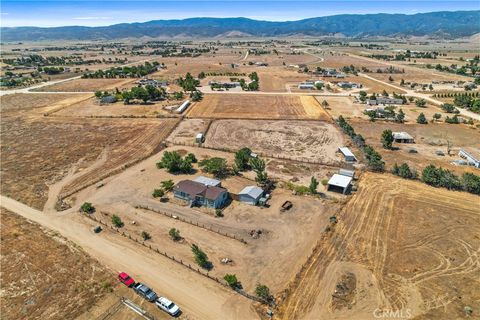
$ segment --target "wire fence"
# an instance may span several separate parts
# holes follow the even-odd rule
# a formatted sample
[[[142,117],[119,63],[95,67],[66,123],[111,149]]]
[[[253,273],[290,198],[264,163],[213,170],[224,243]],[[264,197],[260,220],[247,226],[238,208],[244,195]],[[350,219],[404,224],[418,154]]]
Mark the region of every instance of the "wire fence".
[[[135,208],[140,209],[142,209],[154,212],[179,221],[201,228],[220,235],[231,239],[236,240],[244,244],[248,244],[246,240],[240,237],[238,237],[234,234],[229,234],[228,232],[224,232],[219,229],[220,228],[215,229],[210,225],[200,224],[191,220],[178,216],[174,215],[171,213],[165,212],[148,206],[142,205],[136,205]]]

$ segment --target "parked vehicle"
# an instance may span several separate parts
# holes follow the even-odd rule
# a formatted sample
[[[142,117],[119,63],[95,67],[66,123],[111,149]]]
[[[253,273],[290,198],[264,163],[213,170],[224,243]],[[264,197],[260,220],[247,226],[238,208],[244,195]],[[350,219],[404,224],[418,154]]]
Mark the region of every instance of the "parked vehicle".
[[[154,302],[157,298],[157,294],[147,286],[145,284],[141,283],[138,283],[133,286],[133,290],[138,294],[150,302]]]
[[[164,297],[159,297],[155,302],[156,306],[166,312],[172,316],[176,316],[179,315],[180,311],[180,308],[174,303],[168,299]]]
[[[120,272],[118,276],[119,281],[125,284],[126,286],[131,287],[135,284],[135,283],[134,279],[130,277],[127,273],[123,272]]]

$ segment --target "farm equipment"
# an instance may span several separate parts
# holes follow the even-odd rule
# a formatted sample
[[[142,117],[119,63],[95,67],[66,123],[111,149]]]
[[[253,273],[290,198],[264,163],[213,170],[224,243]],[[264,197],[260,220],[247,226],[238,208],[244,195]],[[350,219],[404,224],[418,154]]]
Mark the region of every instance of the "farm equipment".
[[[280,209],[281,212],[284,212],[291,209],[293,206],[293,204],[289,201],[285,201],[282,205]]]

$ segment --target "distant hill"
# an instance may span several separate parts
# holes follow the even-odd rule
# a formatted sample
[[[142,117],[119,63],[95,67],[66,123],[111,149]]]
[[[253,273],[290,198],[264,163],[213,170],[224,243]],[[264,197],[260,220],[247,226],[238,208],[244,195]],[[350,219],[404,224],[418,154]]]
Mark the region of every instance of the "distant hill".
[[[401,14],[369,14],[361,15],[355,14],[327,16],[294,21],[278,22],[262,21],[243,18],[193,18],[181,20],[157,20],[141,23],[127,23],[101,27],[92,27],[72,26],[47,28],[33,27],[4,27],[0,29],[2,41],[61,40],[90,40],[103,39],[110,40],[114,39],[148,37],[155,38],[172,38],[176,37],[189,38],[229,36],[253,37],[298,36],[325,36],[342,34],[347,37],[396,36],[428,36],[446,38],[468,37],[480,32],[480,11],[457,11],[455,12],[434,12],[409,15]]]

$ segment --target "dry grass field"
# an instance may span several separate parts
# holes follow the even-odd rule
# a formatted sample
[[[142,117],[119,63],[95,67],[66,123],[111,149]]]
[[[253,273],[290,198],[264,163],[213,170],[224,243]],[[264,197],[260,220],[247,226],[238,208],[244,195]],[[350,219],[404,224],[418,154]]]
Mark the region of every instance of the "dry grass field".
[[[167,140],[174,143],[185,143],[190,144],[195,142],[196,135],[199,133],[205,134],[211,120],[205,119],[183,119],[179,124],[174,130]]]
[[[116,88],[121,88],[136,81],[136,79],[75,79],[73,80],[64,82],[47,86],[42,87],[38,89],[34,89],[33,91],[51,92],[94,92],[100,90],[110,90]]]
[[[286,86],[290,83],[294,84],[294,85],[304,81],[310,78],[308,74],[298,73],[297,71],[284,69],[285,67],[279,68],[275,68],[261,69],[257,71],[259,78],[260,91],[269,92],[286,92]]]
[[[81,315],[94,304],[105,297],[113,288],[114,274],[84,252],[81,248],[52,231],[44,229],[37,224],[2,208],[0,212],[2,223],[1,232],[2,250],[1,257],[2,271],[0,275],[2,285],[0,311],[4,320],[29,319],[73,319]]]
[[[329,117],[313,97],[309,96],[275,96],[265,95],[228,94],[224,95],[205,95],[202,101],[195,104],[187,113],[187,117],[192,118],[213,118],[234,119],[238,118],[243,119],[302,119],[329,120]]]
[[[343,136],[334,125],[326,122],[314,121],[292,121],[294,120],[275,121],[257,120],[259,121],[245,120],[217,120],[212,123],[206,137],[205,145],[217,148],[225,148],[235,150],[245,147],[251,148],[254,152],[300,160],[321,162],[327,164],[332,164],[337,163],[340,158],[337,158],[336,153],[337,149],[344,144]]]
[[[22,110],[29,110],[31,109],[47,107],[53,104],[55,104],[72,96],[68,94],[9,94],[11,95],[0,96],[0,111],[3,115],[8,112],[14,112]]]
[[[172,119],[159,120],[131,119],[117,119],[113,122],[99,119],[80,119],[55,117],[29,118],[17,116],[2,117],[1,124],[1,130],[2,194],[13,198],[33,207],[41,209],[47,200],[49,186],[67,174],[73,165],[79,172],[95,163],[99,164],[99,171],[103,174],[124,164],[144,157],[155,150],[173,127],[178,120]],[[98,170],[81,179],[83,183],[99,175]],[[71,188],[78,185],[72,183]]]
[[[480,296],[477,289],[480,276],[480,264],[479,257],[480,239],[477,232],[480,227],[480,213],[477,196],[465,193],[433,188],[420,183],[385,175],[366,173],[362,177],[359,189],[338,216],[339,221],[331,234],[325,235],[300,276],[293,282],[285,299],[281,304],[276,319],[309,319],[313,318],[344,319],[374,319],[373,313],[377,308],[402,312],[404,316],[408,313],[416,319],[459,319],[465,317],[464,307],[468,306],[475,310],[480,308]],[[351,291],[345,307],[338,307],[338,283],[347,274],[354,274],[355,290]]]

